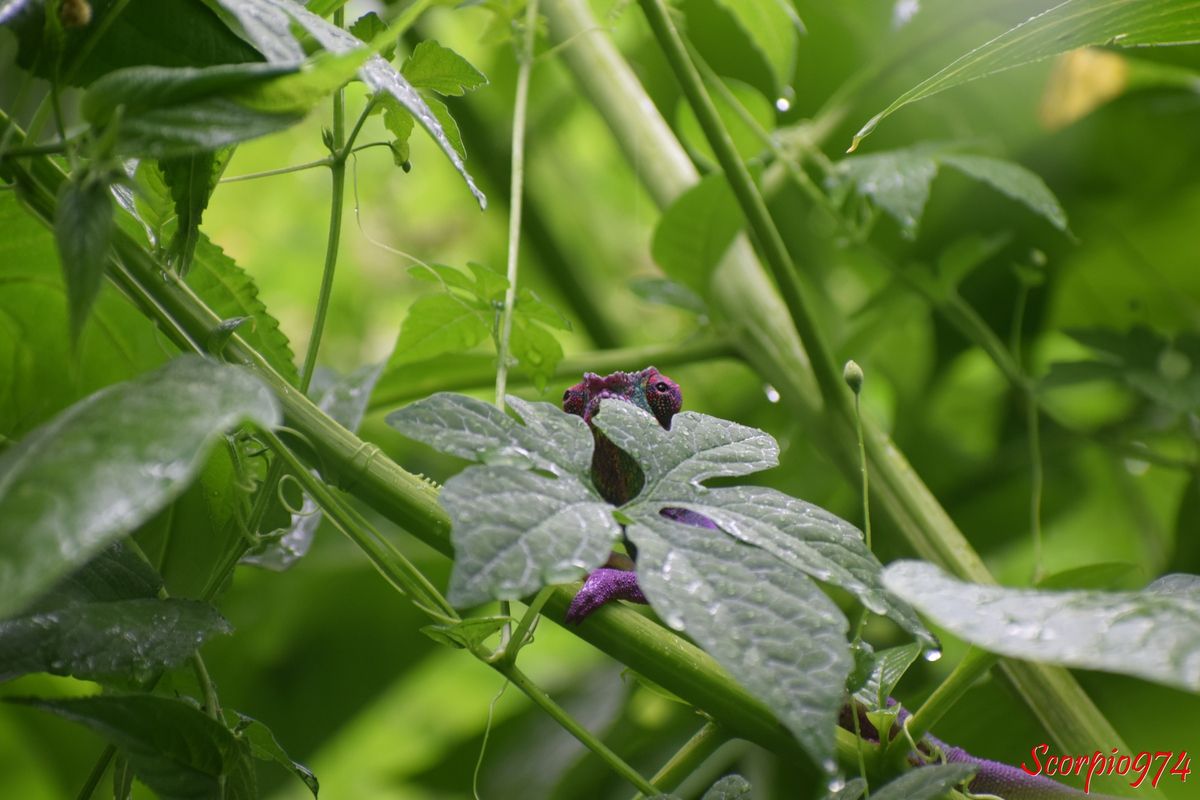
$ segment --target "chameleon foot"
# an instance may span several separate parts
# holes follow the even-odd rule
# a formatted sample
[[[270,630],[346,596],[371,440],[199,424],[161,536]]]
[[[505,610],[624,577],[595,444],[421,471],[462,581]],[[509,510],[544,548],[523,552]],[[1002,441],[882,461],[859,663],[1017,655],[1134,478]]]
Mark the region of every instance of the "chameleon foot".
[[[570,624],[579,624],[588,616],[603,605],[613,600],[620,599],[645,604],[648,602],[638,585],[635,572],[605,567],[592,571],[570,605],[565,620]]]

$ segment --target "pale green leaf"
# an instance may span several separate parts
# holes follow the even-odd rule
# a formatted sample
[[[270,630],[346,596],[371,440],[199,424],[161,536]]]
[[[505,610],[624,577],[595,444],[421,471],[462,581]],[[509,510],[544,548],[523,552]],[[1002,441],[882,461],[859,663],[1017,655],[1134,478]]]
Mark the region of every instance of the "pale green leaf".
[[[184,663],[200,645],[214,634],[232,632],[229,624],[209,605],[191,600],[176,599],[141,598],[104,602],[83,603],[0,621],[0,682],[26,673],[41,672],[100,680],[110,676],[144,681],[157,672]]]
[[[1200,17],[1194,0],[1067,0],[1027,20],[959,58],[901,95],[882,111],[870,119],[856,134],[850,148],[851,152],[885,118],[904,106],[964,83],[1015,67],[1086,46],[1106,45],[1127,47],[1200,43]]]
[[[952,578],[930,563],[904,560],[888,566],[883,576],[887,587],[943,627],[968,642],[1000,655],[1045,663],[1126,674],[1200,693],[1200,576],[1170,575],[1138,592],[1047,591],[967,584]]]
[[[455,353],[468,350],[488,338],[491,333],[490,314],[475,303],[452,294],[435,294],[421,297],[411,305],[404,321],[389,364],[393,366],[429,358],[446,353]]]
[[[770,102],[759,92],[747,84],[731,79],[722,79],[736,105],[722,92],[713,92],[712,100],[726,130],[729,134],[739,155],[745,160],[750,160],[767,150],[768,145],[761,137],[759,130],[772,131],[775,126],[775,112]],[[677,119],[680,137],[685,145],[704,163],[719,171],[719,162],[690,105],[680,100]],[[755,121],[755,126],[748,125],[738,107]]]
[[[654,232],[651,248],[652,258],[667,275],[702,297],[708,296],[711,274],[744,224],[740,209],[722,173],[711,173],[676,198],[661,216]]]
[[[556,368],[563,356],[562,346],[552,333],[529,319],[524,312],[514,313],[509,346],[510,355],[517,360],[517,369],[528,374],[532,383],[540,391],[544,391],[547,384],[554,377]]]
[[[767,703],[819,766],[829,772],[833,771],[833,732],[841,705],[844,683],[852,665],[845,638],[849,625],[840,610],[813,582],[769,554],[705,528],[679,523],[654,514],[642,516],[625,532],[638,548],[637,572],[640,586],[652,605],[671,627],[683,630],[715,658],[744,686]]]
[[[855,777],[847,782],[845,786],[838,790],[829,794],[824,800],[859,800],[864,795],[866,788],[866,782],[860,777]]]
[[[487,84],[487,78],[464,58],[452,49],[447,48],[432,40],[425,40],[417,45],[402,67],[401,72],[415,88],[431,90],[445,96],[459,96]]]
[[[141,524],[182,492],[200,470],[210,446],[221,433],[246,420],[270,427],[279,421],[279,407],[267,388],[246,370],[193,357],[183,357],[135,380],[106,388],[77,403],[0,455],[0,518],[4,519],[6,535],[0,539],[0,582],[6,590],[0,600],[0,618],[21,610],[59,579],[90,559],[108,544]]]
[[[864,686],[855,693],[855,698],[870,710],[887,708],[888,700],[896,685],[921,652],[921,645],[917,643],[910,643],[880,651],[872,656],[873,668]]]
[[[751,785],[746,779],[739,775],[726,775],[712,785],[701,800],[751,800]]]
[[[517,622],[512,617],[502,616],[485,616],[481,617],[469,617],[452,624],[439,624],[423,627],[421,631],[436,642],[457,648],[471,648],[481,643],[505,626]]]
[[[728,10],[762,56],[769,68],[775,81],[775,90],[780,91],[791,84],[795,68],[798,38],[803,29],[802,23],[791,4],[791,0],[717,0],[718,4]]]

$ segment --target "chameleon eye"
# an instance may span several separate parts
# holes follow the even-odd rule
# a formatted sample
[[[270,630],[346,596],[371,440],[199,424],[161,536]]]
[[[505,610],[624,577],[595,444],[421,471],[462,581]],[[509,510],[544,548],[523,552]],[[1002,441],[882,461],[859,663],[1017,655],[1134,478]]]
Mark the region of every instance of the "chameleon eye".
[[[655,389],[660,392],[667,392],[669,387],[666,382],[660,381],[655,384]]]

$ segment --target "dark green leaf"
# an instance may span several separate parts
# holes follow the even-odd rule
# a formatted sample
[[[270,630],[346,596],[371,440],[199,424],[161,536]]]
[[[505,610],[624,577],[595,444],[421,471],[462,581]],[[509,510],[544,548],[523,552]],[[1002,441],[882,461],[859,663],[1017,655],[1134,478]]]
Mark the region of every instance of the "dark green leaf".
[[[21,610],[51,585],[155,513],[186,488],[202,466],[210,445],[220,433],[245,420],[272,426],[280,419],[277,405],[266,386],[242,369],[184,356],[137,380],[98,391],[30,434],[0,456],[0,517],[5,520],[6,536],[0,539],[0,580],[7,589],[0,601],[0,618]]]
[[[751,785],[746,779],[739,775],[727,775],[718,780],[704,795],[702,800],[751,800]]]
[[[860,777],[855,777],[847,782],[845,786],[838,790],[830,793],[825,800],[860,800],[864,795],[866,788],[866,782]]]
[[[487,84],[487,78],[464,58],[452,49],[447,48],[432,40],[425,40],[417,45],[402,67],[401,72],[415,88],[433,91],[445,96],[459,96]]]
[[[304,765],[292,759],[278,742],[270,728],[258,720],[235,711],[231,713],[235,717],[234,734],[248,744],[250,755],[260,760],[275,762],[292,772],[308,787],[315,799],[319,794],[319,783],[315,775]]]
[[[429,110],[440,125],[447,140],[461,159],[466,159],[466,151],[462,140],[461,133],[456,122],[444,102],[428,93],[421,94]]]
[[[896,685],[921,652],[921,645],[917,643],[908,644],[883,650],[873,655],[873,668],[864,685],[854,696],[871,710],[888,708],[888,699]]]
[[[0,681],[31,672],[47,672],[84,679],[118,677],[144,680],[157,672],[183,663],[205,640],[217,633],[231,633],[231,627],[211,606],[191,600],[143,598],[107,602],[85,603],[0,621]]]
[[[1037,581],[1036,588],[1045,590],[1070,589],[1092,589],[1105,590],[1123,588],[1131,589],[1145,581],[1142,569],[1139,565],[1127,562],[1101,562],[1069,569],[1046,576]]]
[[[210,197],[232,153],[231,148],[220,152],[201,152],[161,161],[160,168],[171,193],[177,220],[176,230],[168,249],[169,261],[180,275],[186,275],[191,263],[199,236],[199,226]]]
[[[833,772],[833,734],[851,661],[845,639],[849,624],[835,604],[807,578],[768,553],[700,527],[679,523],[657,515],[641,517],[625,531],[638,548],[637,572],[641,589],[669,626],[684,631],[713,656],[744,686],[767,703],[812,757],[826,772]]]
[[[876,800],[933,800],[941,797],[948,791],[972,778],[978,768],[970,764],[939,764],[912,769],[870,795]]]
[[[1167,576],[1139,592],[1044,591],[969,584],[953,579],[929,563],[902,560],[889,566],[883,575],[887,586],[946,629],[972,644],[1007,657],[1131,675],[1200,693],[1200,577],[1180,574]]]
[[[857,132],[850,148],[851,152],[885,118],[903,106],[972,80],[1082,47],[1101,45],[1129,47],[1194,43],[1200,41],[1200,16],[1192,3],[1179,0],[1067,0],[1031,18],[960,57],[927,79],[908,90],[872,118]]]
[[[434,294],[419,298],[410,307],[388,366],[393,366],[429,358],[443,354],[461,352],[476,346],[491,335],[491,315],[488,309],[480,307],[477,303],[452,294]]]
[[[247,745],[240,741],[225,727],[185,701],[160,696],[136,695],[110,695],[51,700],[28,698],[11,698],[7,701],[41,709],[87,726],[124,751],[138,778],[164,800],[196,800],[200,798],[221,798],[225,800],[249,800],[257,796]]]
[[[711,274],[744,224],[739,206],[722,174],[712,173],[680,195],[663,213],[655,229],[651,251],[654,260],[667,275],[702,297],[708,296]]]
[[[592,443],[586,424],[548,404],[526,402],[511,396],[508,401],[524,421],[523,425],[488,404],[465,396],[438,394],[388,415],[388,423],[408,436],[455,455],[488,464],[469,468],[447,482],[439,499],[451,518],[456,557],[448,596],[455,605],[473,605],[493,598],[518,599],[548,584],[568,582],[603,564],[620,533],[609,506],[596,493],[586,476],[590,467]]]
[[[387,26],[375,11],[370,11],[360,17],[349,27],[349,31],[362,42],[369,43],[377,36],[381,35],[387,30]],[[395,54],[396,44],[392,44],[380,51],[380,55],[389,62]]]
[[[113,203],[107,182],[85,172],[83,179],[66,181],[59,192],[55,224],[55,232],[68,298],[71,340],[76,343],[99,292],[103,279],[113,227]]]
[[[977,180],[988,184],[1003,194],[1024,204],[1060,230],[1066,231],[1068,227],[1066,215],[1057,199],[1038,175],[1015,163],[985,156],[960,153],[944,153],[938,158],[941,164],[950,166]]]
[[[108,547],[57,585],[47,598],[47,604],[39,604],[38,609],[49,609],[84,603],[95,603],[156,597],[163,584],[162,578],[144,558],[122,542],[116,542]]]

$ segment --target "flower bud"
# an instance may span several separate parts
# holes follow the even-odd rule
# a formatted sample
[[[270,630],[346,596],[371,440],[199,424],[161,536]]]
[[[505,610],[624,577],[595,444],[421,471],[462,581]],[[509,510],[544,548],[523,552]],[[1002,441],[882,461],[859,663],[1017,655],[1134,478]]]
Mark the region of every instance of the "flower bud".
[[[844,368],[843,378],[846,383],[853,392],[857,395],[861,392],[862,385],[864,380],[864,374],[862,369],[854,360],[848,360]]]

